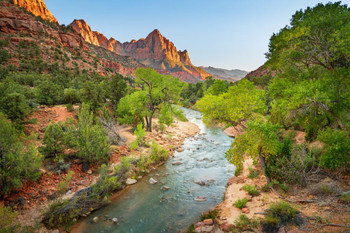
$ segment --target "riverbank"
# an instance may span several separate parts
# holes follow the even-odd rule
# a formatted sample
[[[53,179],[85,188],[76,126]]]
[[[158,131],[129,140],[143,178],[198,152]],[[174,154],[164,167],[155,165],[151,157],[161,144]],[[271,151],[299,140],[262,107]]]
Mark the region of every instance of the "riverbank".
[[[23,204],[19,210],[19,215],[16,221],[23,227],[31,228],[38,232],[52,232],[39,224],[43,218],[43,214],[49,205],[54,202],[54,198],[58,189],[58,184],[63,181],[64,175],[42,169],[43,175],[37,183],[32,183],[24,186],[12,199],[16,200],[20,197],[24,197]],[[185,138],[194,136],[199,132],[199,128],[195,124],[188,122],[175,121],[170,127],[166,127],[163,131],[155,130],[146,134],[146,140],[151,143],[153,141],[166,149],[172,155],[176,149],[180,148]],[[82,164],[78,161],[74,161],[67,172],[74,171],[74,175],[67,185],[67,191],[59,198],[63,200],[68,200],[78,192],[85,189],[91,185],[95,184],[99,177],[99,173],[96,166],[92,166],[86,171],[82,171]],[[133,141],[135,137],[131,132],[131,127],[125,126],[120,127],[121,136],[126,139],[125,145],[117,146],[111,146],[111,156],[109,164],[111,168],[119,165],[123,157],[129,157],[134,159],[141,155],[148,157],[150,153],[150,148],[140,148],[137,150],[132,150],[128,147],[129,143]],[[57,121],[63,121],[69,117],[74,117],[74,113],[67,112],[63,106],[49,108],[45,107],[38,110],[35,115],[38,120],[38,124],[32,125],[29,131],[39,133],[39,138],[42,137],[44,130],[51,120]],[[152,164],[152,170],[164,162],[159,162],[159,164]],[[41,200],[38,202],[31,202],[36,199]],[[34,228],[32,226],[39,226]]]
[[[216,232],[243,232],[246,230],[257,232],[264,232],[258,223],[263,219],[271,205],[282,201],[287,203],[297,211],[302,219],[302,224],[298,226],[291,224],[281,227],[278,232],[284,233],[288,232],[292,233],[303,232],[343,232],[350,229],[350,203],[348,199],[342,198],[344,193],[348,193],[350,181],[349,176],[337,177],[331,177],[327,174],[315,176],[313,182],[306,187],[301,187],[297,185],[286,186],[277,185],[267,186],[266,178],[261,169],[253,164],[253,162],[249,157],[243,164],[243,169],[240,175],[234,176],[228,180],[224,199],[215,209],[215,214],[212,218],[213,225],[210,229]],[[207,226],[203,220],[194,224],[193,232],[206,232]],[[256,188],[257,193],[253,195],[249,194],[244,187],[248,185]],[[243,208],[237,208],[234,204],[243,199],[248,200]],[[248,218],[242,221],[242,214]]]

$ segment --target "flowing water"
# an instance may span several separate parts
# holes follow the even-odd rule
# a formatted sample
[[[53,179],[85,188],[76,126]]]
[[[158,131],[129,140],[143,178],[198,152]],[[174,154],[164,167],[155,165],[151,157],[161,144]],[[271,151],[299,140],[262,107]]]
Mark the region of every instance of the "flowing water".
[[[200,129],[200,133],[192,138],[187,138],[182,147],[184,152],[175,152],[174,157],[169,158],[166,164],[144,177],[136,184],[127,189],[107,206],[93,213],[83,221],[79,231],[86,233],[95,233],[99,232],[112,233],[143,233],[178,232],[186,228],[200,218],[201,213],[213,208],[221,201],[224,195],[227,180],[234,174],[234,166],[230,164],[225,157],[225,151],[229,149],[232,139],[228,137],[219,129],[208,129],[201,120],[201,114],[197,111],[184,108],[184,113],[190,122],[195,123]],[[103,221],[107,214],[109,218],[118,217],[119,224],[114,224],[109,221]],[[196,196],[204,196],[208,201],[200,202],[193,201]],[[157,184],[151,185],[148,181],[152,177],[159,182]],[[194,182],[197,181],[204,181],[209,185],[201,186]],[[98,215],[101,220],[96,223],[92,223],[92,219]],[[172,165],[177,161],[182,161],[181,165]],[[162,186],[168,186],[170,190],[162,190]]]

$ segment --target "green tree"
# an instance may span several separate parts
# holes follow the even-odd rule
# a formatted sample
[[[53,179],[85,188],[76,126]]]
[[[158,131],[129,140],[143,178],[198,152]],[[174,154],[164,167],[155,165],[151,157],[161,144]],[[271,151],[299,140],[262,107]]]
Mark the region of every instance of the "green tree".
[[[106,102],[106,90],[104,90],[103,85],[100,83],[93,81],[86,81],[82,86],[81,94],[80,98],[82,102],[87,103],[88,103],[93,111],[94,112]]]
[[[273,35],[270,40],[267,65],[276,71],[277,75],[269,86],[269,94],[273,100],[271,110],[274,121],[288,126],[293,125],[301,125],[304,129],[308,125],[316,125],[322,128],[335,124],[341,129],[346,129],[344,123],[350,107],[350,81],[349,77],[350,57],[350,12],[348,6],[337,3],[319,4],[313,8],[308,8],[303,11],[299,11],[292,17],[291,25],[284,28],[277,34]]]
[[[180,96],[183,86],[183,84],[177,79],[170,76],[162,75],[152,69],[139,68],[135,72],[136,79],[135,77],[136,84],[142,89],[122,98],[118,106],[117,113],[120,117],[121,121],[129,122],[133,122],[135,118],[144,120],[146,124],[146,128],[148,131],[152,131],[152,120],[155,114],[159,112],[164,106],[169,106],[169,104],[179,102]]]
[[[56,84],[51,80],[48,78],[44,78],[46,79],[41,80],[36,84],[37,96],[38,101],[40,104],[49,105],[54,105],[63,103],[64,93],[64,88],[60,85]]]
[[[203,113],[203,117],[204,121],[208,123],[212,122],[217,123],[225,123],[229,125],[236,125],[245,120],[249,120],[256,114],[260,114],[266,111],[266,107],[264,103],[264,91],[262,90],[256,89],[254,85],[250,82],[246,80],[242,80],[236,85],[229,87],[228,92],[217,96],[213,95],[205,95],[202,99],[197,102],[198,109]]]
[[[117,74],[113,76],[112,75],[110,83],[109,81],[108,83],[109,89],[108,97],[116,107],[122,97],[124,97],[127,93],[127,84],[124,79],[120,74]]]
[[[206,90],[206,94],[217,95],[222,94],[226,92],[227,92],[228,88],[228,83],[225,81],[219,80],[215,80],[213,84]]]
[[[266,163],[271,156],[276,156],[279,151],[280,145],[277,134],[277,131],[280,127],[269,122],[259,121],[251,121],[247,123],[247,128],[245,133],[240,136],[236,137],[230,149],[226,152],[226,156],[230,162],[237,166],[237,167],[241,167],[244,160],[244,155],[250,156],[255,162],[260,161],[262,167],[265,171],[268,183],[271,181],[269,176],[266,170]]]
[[[17,133],[15,129],[12,125],[4,116],[0,115],[0,189],[0,193],[3,194],[9,193],[15,188],[20,188],[23,180],[34,180],[38,178],[41,173],[37,170],[41,167],[42,159],[38,154],[36,149],[32,146],[28,146],[24,148],[23,144],[19,141]]]
[[[320,161],[320,165],[323,167],[328,168],[332,170],[340,169],[349,164],[350,160],[350,141],[346,132],[339,130],[332,130],[331,128],[327,128],[327,129],[320,132],[317,139],[326,144],[325,145],[324,150],[321,156]]]

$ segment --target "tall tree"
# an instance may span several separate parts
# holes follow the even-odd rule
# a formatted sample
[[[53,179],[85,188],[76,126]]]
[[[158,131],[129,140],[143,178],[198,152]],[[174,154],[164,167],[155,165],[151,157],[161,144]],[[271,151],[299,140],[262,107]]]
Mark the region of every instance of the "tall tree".
[[[162,75],[152,69],[139,68],[135,72],[135,81],[140,90],[126,96],[120,100],[120,104],[118,106],[117,113],[123,121],[131,123],[136,118],[141,119],[145,121],[146,128],[148,131],[152,131],[152,121],[155,114],[160,112],[162,108],[167,107],[171,111],[172,109],[171,104],[176,103],[179,101],[181,91],[184,84],[179,81],[178,79],[171,76]]]

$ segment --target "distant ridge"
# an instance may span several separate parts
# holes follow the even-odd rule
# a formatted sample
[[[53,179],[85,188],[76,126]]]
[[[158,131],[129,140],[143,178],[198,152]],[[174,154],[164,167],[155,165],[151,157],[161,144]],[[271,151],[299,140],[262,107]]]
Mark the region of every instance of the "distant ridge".
[[[227,70],[227,69],[211,67],[212,66],[206,67],[201,66],[199,67],[212,75],[216,78],[217,78],[228,81],[237,81],[245,77],[248,73],[248,72],[243,70],[237,69]]]

